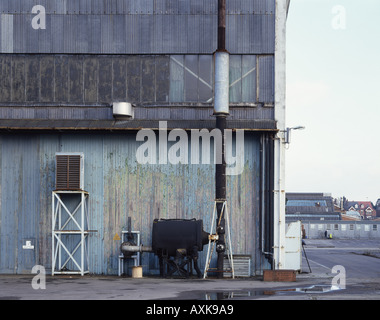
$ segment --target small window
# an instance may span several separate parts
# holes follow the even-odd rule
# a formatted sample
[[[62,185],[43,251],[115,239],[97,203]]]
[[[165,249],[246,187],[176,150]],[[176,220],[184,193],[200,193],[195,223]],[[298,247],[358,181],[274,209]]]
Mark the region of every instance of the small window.
[[[352,224],[350,224],[350,229],[351,231],[354,230],[354,225]]]
[[[334,230],[339,230],[339,225],[338,224],[334,224]]]
[[[374,225],[373,226],[373,231],[377,231],[377,224],[376,224]]]

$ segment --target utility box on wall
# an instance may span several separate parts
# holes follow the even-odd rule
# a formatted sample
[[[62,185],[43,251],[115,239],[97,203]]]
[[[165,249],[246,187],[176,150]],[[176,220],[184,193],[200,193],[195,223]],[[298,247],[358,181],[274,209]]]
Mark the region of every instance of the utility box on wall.
[[[302,226],[301,221],[295,221],[297,222],[292,222],[287,225],[285,243],[285,269],[301,271],[302,267]]]
[[[73,191],[78,190],[84,190],[84,154],[80,152],[57,152],[56,155],[56,179],[55,190],[71,190]]]

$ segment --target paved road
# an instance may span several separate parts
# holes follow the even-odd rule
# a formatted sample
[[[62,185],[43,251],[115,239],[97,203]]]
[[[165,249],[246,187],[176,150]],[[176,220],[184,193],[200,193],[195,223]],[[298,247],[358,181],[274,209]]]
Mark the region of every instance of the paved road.
[[[346,273],[342,287],[346,288],[326,295],[319,295],[317,299],[347,299],[380,300],[380,240],[362,240],[358,239],[354,240],[310,240],[306,239],[304,247],[307,259],[303,254],[302,269],[309,279],[313,277],[326,284],[332,283],[334,277],[338,276],[342,272]],[[334,265],[338,270],[333,271]],[[339,285],[340,281],[336,279]],[[310,274],[309,264],[311,269]],[[302,273],[299,278],[302,278]]]
[[[0,299],[57,300],[156,300],[163,299],[220,300],[224,299],[251,300],[257,299],[274,300],[304,300],[315,299],[336,300],[345,299],[380,300],[380,241],[364,240],[346,241],[334,240],[306,240],[305,251],[312,271],[310,274],[306,259],[303,257],[302,273],[297,275],[297,282],[264,282],[258,277],[254,278],[226,279],[220,280],[214,279],[198,280],[166,279],[145,277],[141,279],[135,279],[113,276],[46,276],[46,289],[34,290],[31,285],[34,275],[0,275]],[[332,273],[332,268],[337,265],[343,266],[346,272],[346,288],[341,290],[330,290],[333,278],[339,273]]]
[[[319,272],[330,272],[334,266],[340,265],[344,267],[346,272],[347,280],[351,278],[360,279],[373,279],[375,280],[380,278],[380,240],[365,240],[361,241],[357,240],[305,240],[306,244],[305,249],[306,255],[309,261],[311,269],[315,269]],[[303,261],[303,270],[309,271],[305,258]]]

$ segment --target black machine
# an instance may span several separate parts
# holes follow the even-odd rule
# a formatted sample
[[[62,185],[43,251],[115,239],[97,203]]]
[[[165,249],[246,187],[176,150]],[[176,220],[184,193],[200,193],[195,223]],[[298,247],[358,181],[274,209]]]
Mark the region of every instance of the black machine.
[[[153,223],[152,238],[152,251],[159,257],[160,269],[160,275],[163,277],[170,276],[177,272],[181,276],[189,277],[192,273],[192,267],[193,265],[198,277],[203,277],[198,265],[198,252],[203,250],[203,246],[208,243],[208,238],[209,234],[203,230],[203,221],[194,219],[187,220],[185,219],[155,219]]]

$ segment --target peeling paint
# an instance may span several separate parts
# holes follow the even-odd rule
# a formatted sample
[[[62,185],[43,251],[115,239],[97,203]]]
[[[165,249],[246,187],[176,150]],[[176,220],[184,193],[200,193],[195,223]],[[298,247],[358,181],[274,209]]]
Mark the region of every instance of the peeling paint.
[[[205,231],[210,231],[214,197],[215,170],[213,165],[142,165],[137,163],[135,155],[138,146],[134,133],[84,133],[75,133],[29,134],[27,139],[24,134],[2,134],[1,139],[1,214],[0,273],[22,273],[28,271],[20,256],[19,247],[22,239],[28,238],[38,239],[35,244],[36,262],[51,269],[51,193],[55,184],[54,168],[56,151],[84,152],[85,166],[85,188],[89,193],[89,209],[90,229],[98,231],[89,237],[89,248],[90,272],[98,274],[117,274],[117,269],[120,241],[113,241],[114,235],[126,229],[128,216],[132,218],[132,229],[141,231],[143,244],[150,245],[153,220],[157,218],[192,218],[203,219]],[[261,269],[262,261],[257,259],[259,248],[259,161],[260,157],[259,134],[245,134],[245,164],[243,174],[239,176],[231,176],[227,178],[227,193],[232,233],[233,252],[237,254],[250,254],[252,258],[253,274]],[[145,274],[158,273],[158,260],[151,254],[143,254],[141,259]],[[200,255],[200,264],[204,264],[206,251]]]

